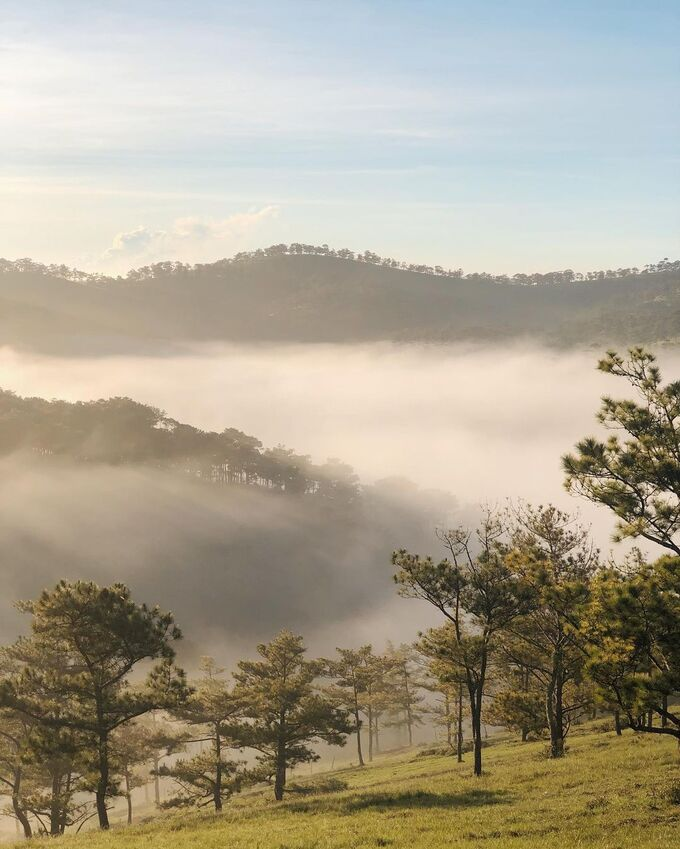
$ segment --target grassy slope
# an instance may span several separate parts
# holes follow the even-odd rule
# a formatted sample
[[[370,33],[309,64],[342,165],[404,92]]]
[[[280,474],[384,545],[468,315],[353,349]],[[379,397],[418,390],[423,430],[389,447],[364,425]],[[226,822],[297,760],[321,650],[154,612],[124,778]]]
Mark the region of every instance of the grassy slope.
[[[363,770],[353,769],[337,773],[350,784],[350,789],[336,794],[292,798],[280,805],[261,797],[243,798],[231,804],[220,817],[195,814],[168,817],[146,826],[115,830],[106,835],[90,833],[60,841],[62,849],[214,849],[356,849],[376,846],[407,847],[413,849],[456,847],[494,849],[578,849],[583,846],[604,849],[662,849],[680,844],[680,807],[667,800],[664,790],[678,777],[677,745],[671,741],[627,734],[618,739],[612,733],[590,732],[571,737],[568,756],[558,763],[546,760],[544,743],[500,743],[486,750],[486,776],[476,780],[471,774],[470,755],[462,766],[449,757],[416,757],[412,754],[379,761]]]

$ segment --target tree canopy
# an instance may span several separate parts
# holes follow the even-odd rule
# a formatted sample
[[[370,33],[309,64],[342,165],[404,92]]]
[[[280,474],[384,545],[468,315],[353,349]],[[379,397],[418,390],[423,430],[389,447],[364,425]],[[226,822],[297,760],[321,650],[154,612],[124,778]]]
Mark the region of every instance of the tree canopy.
[[[100,827],[108,828],[107,797],[111,791],[110,735],[123,724],[156,708],[170,704],[186,695],[183,673],[172,666],[174,655],[173,642],[182,636],[171,614],[134,602],[128,588],[120,584],[102,588],[91,582],[79,581],[72,583],[62,581],[52,591],[44,590],[37,600],[22,603],[21,608],[32,616],[30,637],[19,639],[9,652],[20,668],[4,680],[0,692],[0,703],[49,728],[74,730],[95,740],[97,773],[96,801]],[[141,661],[160,661],[151,669],[143,686],[132,686],[128,676]]]
[[[680,555],[680,540],[676,537],[680,531],[680,380],[664,385],[654,355],[642,348],[632,348],[627,359],[612,351],[597,365],[601,371],[627,380],[639,400],[603,398],[598,420],[614,433],[605,441],[591,436],[577,443],[575,453],[566,455],[563,460],[567,489],[610,508],[618,518],[616,539],[642,537]]]
[[[257,650],[261,660],[241,661],[235,674],[238,695],[244,702],[244,715],[251,721],[245,737],[247,745],[260,752],[260,763],[264,775],[273,777],[276,800],[283,799],[288,770],[297,764],[310,762],[319,758],[309,743],[320,740],[335,745],[343,745],[347,735],[353,730],[345,709],[314,686],[327,665],[321,660],[306,660],[302,637],[283,630],[270,643],[258,645]]]

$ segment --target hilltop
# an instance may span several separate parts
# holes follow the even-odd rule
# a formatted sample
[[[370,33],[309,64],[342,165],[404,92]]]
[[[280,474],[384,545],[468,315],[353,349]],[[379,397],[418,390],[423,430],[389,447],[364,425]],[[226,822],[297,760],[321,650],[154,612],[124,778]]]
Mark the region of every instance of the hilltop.
[[[528,336],[552,345],[652,343],[680,339],[680,262],[664,262],[641,269],[619,269],[579,275],[571,271],[504,277],[404,264],[368,253],[361,255],[310,246],[278,246],[209,264],[157,263],[116,278],[85,274],[60,266],[44,266],[24,259],[16,262],[0,261],[0,343],[30,349],[72,351],[151,349],[182,343],[235,342],[286,343],[398,341],[441,342],[501,340]]]
[[[558,761],[547,760],[544,741],[523,744],[506,740],[488,747],[486,774],[480,779],[473,778],[470,760],[459,765],[452,756],[419,754],[414,750],[397,756],[385,757],[362,769],[352,768],[332,773],[348,787],[332,793],[291,795],[282,803],[273,803],[269,793],[248,795],[229,804],[222,815],[195,814],[161,817],[145,826],[62,838],[63,849],[135,849],[150,846],[160,849],[210,849],[227,846],[233,849],[314,849],[361,849],[390,846],[396,849],[439,849],[443,846],[470,849],[482,845],[488,849],[572,849],[657,849],[674,845],[680,837],[680,809],[677,803],[677,756],[673,742],[628,733],[621,737],[592,729],[571,735],[568,756]]]

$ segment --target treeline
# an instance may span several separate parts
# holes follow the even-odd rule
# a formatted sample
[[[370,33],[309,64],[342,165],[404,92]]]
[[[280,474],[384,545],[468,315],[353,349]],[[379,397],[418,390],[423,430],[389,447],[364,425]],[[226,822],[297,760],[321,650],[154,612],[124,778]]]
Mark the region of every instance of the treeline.
[[[358,478],[350,466],[336,459],[329,459],[325,464],[313,464],[309,455],[302,455],[282,446],[266,449],[258,439],[233,428],[228,428],[219,433],[206,431],[167,417],[160,409],[120,397],[88,402],[49,401],[39,398],[22,398],[12,392],[0,389],[0,456],[27,449],[38,454],[69,457],[80,461],[116,464],[140,463],[175,469],[214,483],[254,485],[291,494],[308,494],[346,504],[356,499],[359,493]]]
[[[302,637],[283,630],[271,642],[257,646],[257,659],[239,662],[230,682],[211,656],[202,658],[199,677],[189,680],[175,664],[174,642],[182,637],[170,614],[135,603],[124,585],[101,588],[90,582],[63,583],[21,607],[32,616],[31,635],[0,651],[0,783],[11,800],[11,811],[27,837],[42,833],[56,836],[81,827],[96,815],[102,828],[108,828],[110,803],[118,796],[126,800],[128,824],[133,822],[132,790],[153,781],[157,807],[209,806],[218,812],[233,794],[255,784],[270,784],[278,801],[286,792],[304,792],[304,787],[287,782],[293,767],[319,759],[312,744],[344,745],[349,734],[355,734],[360,766],[380,752],[382,731],[395,727],[407,730],[409,744],[427,714],[450,726],[452,721],[435,706],[426,706],[420,690],[437,686],[433,678],[426,681],[421,655],[406,645],[376,655],[371,646],[339,650],[335,658],[307,659]],[[129,678],[143,661],[156,661],[143,682]],[[161,800],[159,778],[171,779],[176,792]],[[362,734],[368,738],[366,757],[362,751]],[[245,751],[255,756],[243,761]]]
[[[635,267],[591,271],[583,273],[569,269],[543,273],[505,275],[495,275],[483,272],[464,273],[462,268],[452,269],[424,264],[410,263],[379,255],[371,251],[355,252],[349,249],[334,249],[325,244],[320,246],[298,243],[280,244],[257,250],[237,253],[234,257],[222,260],[215,263],[190,265],[174,262],[158,263],[128,272],[127,279],[146,279],[173,273],[184,273],[191,270],[201,271],[226,265],[252,262],[269,257],[306,255],[338,258],[378,266],[434,276],[520,285],[553,285],[578,281],[588,281],[680,270],[680,260],[672,261],[665,258],[656,263],[646,264],[642,269]]]
[[[523,740],[547,737],[550,758],[564,757],[568,735],[573,725],[600,708],[613,713],[618,734],[623,722],[635,730],[680,737],[680,715],[668,702],[680,688],[680,667],[676,641],[680,635],[680,557],[666,557],[650,565],[638,554],[620,564],[601,563],[585,529],[558,508],[519,505],[506,517],[488,513],[480,527],[472,531],[462,528],[439,532],[446,554],[439,560],[399,550],[392,555],[400,595],[426,601],[440,612],[443,624],[426,632],[418,644],[440,686],[450,684],[449,703],[463,692],[471,725],[475,775],[482,775],[483,724],[500,725],[519,732]]]
[[[170,350],[195,342],[346,343],[386,341],[443,343],[481,341],[499,344],[501,340],[530,337],[549,344],[648,344],[680,337],[680,263],[665,260],[642,269],[622,268],[589,273],[582,276],[570,270],[534,275],[496,276],[399,263],[370,253],[359,254],[303,245],[280,245],[214,263],[191,266],[178,262],[162,262],[133,271],[123,278],[88,277],[61,267],[43,266],[27,260],[4,264],[0,279],[0,341],[7,345],[61,353]]]
[[[620,278],[680,270],[680,260],[672,261],[665,258],[656,263],[645,264],[642,268],[634,267],[578,272],[568,269],[543,273],[525,273],[492,275],[484,272],[464,273],[460,267],[454,269],[401,261],[388,257],[383,257],[371,251],[357,252],[345,248],[334,249],[325,244],[320,246],[300,243],[274,245],[252,251],[240,252],[231,257],[209,263],[188,264],[177,261],[163,261],[128,271],[125,279],[132,282],[194,272],[216,271],[226,266],[250,263],[265,258],[283,256],[318,256],[335,258],[427,275],[519,285],[537,286]],[[15,261],[0,259],[0,273],[23,272],[56,277],[82,283],[104,283],[115,278],[99,273],[90,274],[61,264],[41,264],[26,257]]]
[[[635,348],[627,360],[611,352],[600,364],[601,370],[628,380],[640,397],[635,401],[604,398],[599,420],[620,433],[603,442],[588,437],[563,459],[567,487],[614,511],[620,539],[641,537],[664,548],[665,555],[651,563],[637,549],[621,562],[603,561],[584,527],[557,507],[516,504],[503,512],[487,511],[477,529],[455,528],[437,532],[443,556],[435,558],[399,549],[391,555],[394,578],[400,595],[425,601],[439,612],[442,623],[421,635],[415,644],[377,654],[370,645],[338,649],[334,658],[307,659],[303,638],[286,631],[257,647],[257,658],[239,661],[230,681],[210,657],[204,660],[200,677],[191,681],[175,663],[175,643],[182,636],[171,614],[134,602],[127,587],[64,582],[19,607],[31,617],[30,634],[0,652],[0,778],[26,836],[38,830],[57,835],[97,815],[101,828],[108,828],[111,799],[125,795],[132,820],[131,789],[151,776],[172,779],[178,791],[163,805],[210,805],[218,812],[228,798],[250,784],[271,785],[276,799],[306,788],[288,781],[291,768],[317,759],[314,744],[342,745],[354,734],[360,765],[379,750],[382,730],[391,725],[403,726],[411,743],[414,729],[429,716],[442,730],[446,751],[464,758],[464,720],[469,725],[474,774],[482,774],[485,724],[501,725],[520,734],[522,740],[546,737],[549,758],[567,757],[570,728],[597,709],[612,713],[617,734],[627,726],[635,732],[680,737],[680,381],[663,386],[653,355]],[[315,786],[329,792],[343,786],[336,777]],[[146,665],[146,679],[135,673]]]

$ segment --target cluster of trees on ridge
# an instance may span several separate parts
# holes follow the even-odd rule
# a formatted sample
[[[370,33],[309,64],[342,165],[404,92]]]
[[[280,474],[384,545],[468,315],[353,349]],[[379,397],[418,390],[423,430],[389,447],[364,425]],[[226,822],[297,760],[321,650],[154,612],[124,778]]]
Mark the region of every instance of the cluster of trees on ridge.
[[[46,456],[62,456],[80,461],[113,464],[141,463],[177,470],[215,483],[254,485],[293,494],[309,494],[342,503],[351,503],[359,493],[358,478],[350,466],[333,457],[320,465],[312,463],[311,458],[279,445],[272,449],[264,449],[261,441],[234,428],[228,428],[219,433],[206,431],[174,420],[157,408],[120,397],[88,402],[47,401],[41,398],[23,398],[10,391],[0,389],[0,456],[23,450]]]
[[[630,382],[640,396],[637,401],[605,398],[598,418],[613,431],[608,440],[585,439],[563,460],[567,487],[616,513],[618,538],[643,538],[665,549],[663,557],[649,563],[638,549],[621,563],[602,562],[585,529],[557,507],[518,504],[503,514],[488,510],[478,529],[455,528],[437,533],[445,554],[439,561],[400,549],[391,558],[399,594],[426,601],[440,612],[443,622],[420,636],[415,646],[375,654],[371,646],[339,650],[333,659],[307,659],[302,638],[286,631],[258,648],[258,659],[239,662],[230,685],[212,659],[206,659],[199,679],[191,682],[175,664],[174,644],[181,636],[171,614],[135,602],[124,585],[101,588],[89,582],[64,583],[20,607],[32,617],[30,634],[3,650],[0,686],[0,781],[11,795],[13,812],[29,835],[34,825],[56,835],[96,814],[102,828],[108,827],[108,801],[122,789],[128,800],[142,762],[154,763],[153,773],[174,779],[179,791],[169,804],[210,804],[219,811],[225,799],[250,783],[271,782],[277,800],[292,789],[286,775],[293,766],[315,760],[314,742],[342,745],[350,734],[356,735],[358,762],[363,763],[362,732],[372,758],[386,720],[412,730],[428,711],[434,712],[453,754],[463,758],[463,715],[469,715],[474,773],[482,774],[484,723],[516,729],[524,739],[547,736],[550,758],[564,757],[570,727],[597,707],[613,712],[618,734],[623,721],[636,732],[680,738],[680,448],[680,382],[663,385],[652,354],[634,348],[627,360],[610,352],[599,367]],[[205,745],[201,752],[158,763],[191,742]],[[131,673],[143,662],[153,662],[144,683]],[[144,722],[155,710],[164,712],[163,723]],[[257,753],[254,762],[237,760],[244,749]],[[428,703],[422,691],[438,694],[435,704]],[[94,793],[94,803],[82,800],[82,791]]]
[[[130,270],[124,278],[133,282],[162,276],[217,268],[230,265],[247,263],[270,257],[287,256],[316,256],[336,258],[422,274],[473,280],[482,280],[519,285],[554,285],[560,283],[590,281],[680,270],[680,260],[672,261],[665,258],[656,263],[645,264],[642,268],[635,267],[579,272],[568,269],[543,273],[518,273],[511,276],[505,274],[495,275],[484,272],[478,272],[465,274],[461,268],[452,269],[424,264],[410,263],[379,255],[371,251],[356,252],[346,248],[334,249],[325,244],[320,246],[301,243],[281,244],[250,251],[241,252],[213,263],[203,263],[189,264],[177,261],[164,261]],[[61,264],[47,265],[25,258],[12,261],[0,258],[0,275],[18,271],[54,276],[77,282],[105,282],[111,278],[99,273],[89,273]]]

